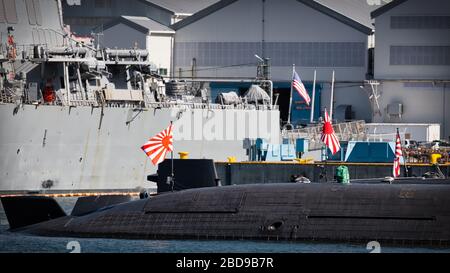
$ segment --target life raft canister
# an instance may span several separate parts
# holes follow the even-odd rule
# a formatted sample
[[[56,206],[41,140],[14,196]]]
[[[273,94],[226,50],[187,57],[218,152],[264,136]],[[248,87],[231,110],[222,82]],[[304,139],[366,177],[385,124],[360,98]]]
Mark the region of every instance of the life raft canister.
[[[43,96],[44,102],[52,103],[55,99],[55,94],[51,79],[48,79],[44,89]]]

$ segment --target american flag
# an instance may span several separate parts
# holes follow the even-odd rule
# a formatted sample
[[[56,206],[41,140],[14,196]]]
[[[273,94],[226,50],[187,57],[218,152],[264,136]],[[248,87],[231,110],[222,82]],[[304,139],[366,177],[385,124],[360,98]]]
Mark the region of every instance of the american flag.
[[[149,139],[149,141],[144,144],[141,148],[151,160],[154,165],[161,163],[165,159],[167,152],[173,151],[173,139],[172,124],[170,124],[167,129],[162,131],[153,137]]]
[[[395,178],[400,176],[400,157],[402,156],[402,152],[401,141],[398,129],[397,130],[396,138],[395,151],[395,157],[393,167],[393,177]]]
[[[299,95],[304,99],[308,106],[310,104],[311,98],[310,98],[306,89],[299,76],[296,72],[295,69],[293,75],[293,80],[292,84],[294,88],[298,91]]]
[[[321,137],[321,141],[325,143],[332,153],[333,154],[337,153],[340,149],[340,144],[332,126],[330,117],[329,116],[326,109],[325,110],[325,123],[324,123]]]

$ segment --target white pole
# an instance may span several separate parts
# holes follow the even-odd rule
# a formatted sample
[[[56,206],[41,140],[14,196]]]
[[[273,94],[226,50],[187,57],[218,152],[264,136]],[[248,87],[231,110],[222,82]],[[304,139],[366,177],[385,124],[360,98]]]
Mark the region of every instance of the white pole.
[[[288,116],[288,120],[287,124],[290,124],[291,120],[290,115],[291,117],[291,112],[293,96],[293,81],[295,68],[295,64],[293,64],[292,74],[291,81],[290,98],[289,109]]]
[[[310,122],[311,123],[313,123],[314,115],[314,109],[315,97],[316,81],[316,70],[314,70],[314,79],[313,84],[312,99],[311,103],[312,103],[311,107]]]
[[[332,120],[333,110],[334,91],[335,77],[335,72],[333,69],[332,79],[331,92],[330,109],[329,108],[330,112],[330,120]]]
[[[70,107],[71,103],[71,97],[70,99],[71,94],[70,89],[69,75],[68,64],[65,62],[63,62],[63,67],[64,79],[64,83],[66,91],[67,97],[67,103]]]
[[[173,193],[174,185],[174,161],[173,152],[173,148],[172,146],[171,157],[171,190]],[[171,126],[173,124],[172,119],[170,122]]]

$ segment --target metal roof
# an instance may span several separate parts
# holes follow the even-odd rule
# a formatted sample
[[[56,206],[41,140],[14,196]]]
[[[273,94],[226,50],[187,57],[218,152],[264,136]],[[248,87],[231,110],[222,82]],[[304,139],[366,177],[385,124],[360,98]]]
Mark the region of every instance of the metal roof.
[[[104,30],[105,29],[111,28],[119,23],[123,23],[140,31],[146,33],[152,32],[169,33],[174,33],[176,32],[172,29],[153,20],[146,17],[130,16],[122,16],[108,23],[104,26]]]
[[[377,9],[371,13],[371,18],[375,18],[384,13],[401,4],[407,1],[408,0],[393,0],[393,1]]]
[[[239,0],[222,0],[214,4],[207,7],[188,17],[170,26],[174,29],[177,30],[192,23],[213,13],[216,11],[221,9]]]
[[[314,0],[317,2],[347,17],[352,19],[357,22],[365,26],[373,29],[373,24],[372,26],[373,21],[371,17],[370,18],[370,13],[379,8],[381,5],[372,5],[368,3],[371,1],[363,0]],[[382,5],[385,5],[385,2],[382,1],[378,2]]]
[[[370,12],[377,8],[368,4],[366,0],[338,0],[340,1],[332,0],[296,0],[327,15],[362,32],[366,34],[371,34],[373,29],[370,17]],[[174,29],[177,30],[213,13],[239,0],[222,0],[212,5],[205,8],[181,21],[170,26]]]
[[[142,1],[161,8],[174,14],[193,14],[211,5],[220,1],[221,0],[140,0]]]
[[[337,1],[329,0],[296,0],[327,15],[362,32],[366,34],[371,34],[373,30],[371,22],[367,23],[366,20],[361,20],[366,17],[370,21],[369,15],[369,11],[366,11],[364,6],[367,5],[362,2],[358,0],[341,0]]]

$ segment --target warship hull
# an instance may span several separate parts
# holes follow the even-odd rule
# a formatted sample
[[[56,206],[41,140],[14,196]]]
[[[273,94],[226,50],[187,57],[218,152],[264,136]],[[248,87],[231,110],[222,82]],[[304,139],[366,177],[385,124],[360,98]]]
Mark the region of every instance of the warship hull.
[[[254,137],[259,133],[248,129],[260,121],[267,124],[264,126],[268,132],[279,132],[279,110],[274,110],[210,109],[178,108],[143,108],[107,107],[103,108],[82,106],[75,107],[43,105],[18,105],[7,103],[0,105],[0,192],[59,191],[67,192],[85,191],[131,190],[141,187],[149,187],[149,182],[145,182],[147,175],[156,172],[156,168],[140,148],[149,138],[167,127],[170,121],[174,120],[174,153],[177,158],[180,151],[188,152],[190,158],[208,158],[225,161],[230,156],[234,156],[238,160],[245,160],[247,156],[243,144],[245,138]],[[230,128],[235,131],[233,135],[229,135]]]

